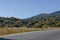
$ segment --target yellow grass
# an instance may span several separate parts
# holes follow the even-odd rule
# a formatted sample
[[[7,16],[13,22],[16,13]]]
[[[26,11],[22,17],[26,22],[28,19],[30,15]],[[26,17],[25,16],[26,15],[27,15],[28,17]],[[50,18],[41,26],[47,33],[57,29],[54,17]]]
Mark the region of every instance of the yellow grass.
[[[11,34],[19,33],[26,32],[36,31],[47,30],[60,30],[60,28],[0,28],[0,35],[4,35]]]
[[[19,33],[26,32],[34,31],[38,31],[38,29],[32,28],[0,28],[0,35],[4,35],[11,34]]]

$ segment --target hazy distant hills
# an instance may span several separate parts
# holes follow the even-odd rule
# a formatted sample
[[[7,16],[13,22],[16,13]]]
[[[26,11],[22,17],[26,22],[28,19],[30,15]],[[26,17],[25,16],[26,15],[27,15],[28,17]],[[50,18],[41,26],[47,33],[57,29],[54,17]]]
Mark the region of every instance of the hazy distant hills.
[[[49,14],[44,13],[40,14],[37,15],[26,19],[21,19],[13,17],[7,18],[9,17],[5,18],[7,17],[0,17],[0,28],[9,27],[28,27],[33,28],[31,27],[36,28],[49,27],[60,27],[60,11],[55,11],[57,12],[53,12]]]
[[[44,19],[47,18],[51,18],[60,17],[60,11],[57,11],[49,14],[45,13],[39,14],[35,16],[28,18],[25,20],[32,21],[36,21],[40,20],[44,18]]]
[[[48,14],[43,13],[38,15],[25,19],[25,20],[30,21],[37,21],[41,19],[46,16],[48,16]]]

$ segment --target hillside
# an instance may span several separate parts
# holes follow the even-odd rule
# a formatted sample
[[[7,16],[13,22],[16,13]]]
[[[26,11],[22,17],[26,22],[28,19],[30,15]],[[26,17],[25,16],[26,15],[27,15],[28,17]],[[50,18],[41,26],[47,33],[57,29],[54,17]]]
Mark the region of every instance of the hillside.
[[[57,11],[49,14],[45,13],[39,14],[38,15],[25,19],[29,21],[30,19],[30,21],[32,20],[35,21],[33,20],[37,21],[43,19],[45,19],[47,17],[48,18],[52,18],[59,17],[60,15],[60,11]]]
[[[45,13],[39,14],[35,16],[25,19],[21,19],[13,17],[7,18],[9,17],[5,18],[7,17],[0,17],[0,28],[9,27],[26,27],[30,28],[28,27],[32,28],[32,27],[36,28],[49,27],[60,27],[60,11],[58,11],[48,14]]]

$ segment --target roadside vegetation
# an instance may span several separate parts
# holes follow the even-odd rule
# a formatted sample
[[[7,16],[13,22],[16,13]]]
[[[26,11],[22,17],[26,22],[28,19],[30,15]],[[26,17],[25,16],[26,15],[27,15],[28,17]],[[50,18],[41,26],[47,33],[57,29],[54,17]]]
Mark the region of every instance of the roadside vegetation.
[[[38,29],[36,28],[0,28],[0,37],[2,35],[13,34],[19,33],[26,32],[38,31]]]
[[[52,28],[0,28],[0,36],[5,35],[12,34],[21,33],[28,32],[39,31],[51,30],[60,30],[60,28],[54,28],[56,27]]]

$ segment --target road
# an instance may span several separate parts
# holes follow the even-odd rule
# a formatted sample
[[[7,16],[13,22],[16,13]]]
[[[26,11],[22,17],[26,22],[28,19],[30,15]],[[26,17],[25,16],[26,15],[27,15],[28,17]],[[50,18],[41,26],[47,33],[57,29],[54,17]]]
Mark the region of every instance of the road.
[[[60,40],[60,31],[58,30],[45,30],[47,31],[43,31],[31,32],[24,33],[16,34],[12,35],[14,34],[5,36],[0,36],[0,40]]]

